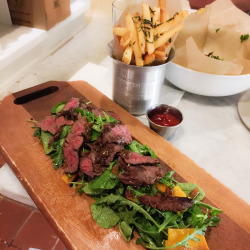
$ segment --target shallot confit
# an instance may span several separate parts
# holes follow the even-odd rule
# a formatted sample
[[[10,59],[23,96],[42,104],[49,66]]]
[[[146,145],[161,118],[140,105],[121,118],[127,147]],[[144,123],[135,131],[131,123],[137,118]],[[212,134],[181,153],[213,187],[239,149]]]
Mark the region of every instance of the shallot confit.
[[[170,171],[170,167],[160,161],[152,150],[133,139],[129,131],[116,113],[95,107],[91,102],[84,103],[80,98],[73,98],[67,102],[57,103],[51,110],[51,115],[36,123],[34,135],[40,139],[43,145],[45,153],[49,155],[52,160],[55,170],[62,166],[65,172],[63,179],[74,187],[80,195],[84,193],[94,198],[95,202],[91,206],[92,215],[97,224],[104,228],[110,228],[118,225],[121,234],[128,243],[133,236],[133,232],[135,229],[140,237],[135,241],[140,244],[149,249],[163,249],[184,246],[199,247],[202,242],[203,249],[208,249],[204,236],[208,226],[216,226],[221,220],[216,216],[223,211],[202,202],[205,195],[203,190],[194,183],[181,183],[174,179],[174,171]],[[183,230],[186,230],[184,236],[177,242],[172,240],[168,230],[183,235]]]

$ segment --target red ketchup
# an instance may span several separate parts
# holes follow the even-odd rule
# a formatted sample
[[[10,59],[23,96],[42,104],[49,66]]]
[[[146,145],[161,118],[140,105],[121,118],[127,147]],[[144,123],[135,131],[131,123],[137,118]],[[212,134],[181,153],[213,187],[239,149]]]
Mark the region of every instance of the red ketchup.
[[[161,126],[175,126],[179,124],[180,122],[180,120],[173,115],[169,113],[158,113],[160,114],[156,114],[151,117],[150,120],[155,123]]]

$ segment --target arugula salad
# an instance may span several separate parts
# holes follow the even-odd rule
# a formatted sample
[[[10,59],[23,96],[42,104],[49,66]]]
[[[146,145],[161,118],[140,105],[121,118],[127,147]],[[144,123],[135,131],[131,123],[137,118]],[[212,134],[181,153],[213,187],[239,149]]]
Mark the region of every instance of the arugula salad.
[[[169,166],[159,160],[153,151],[147,145],[143,145],[131,137],[129,132],[118,115],[110,111],[104,111],[96,107],[90,102],[85,102],[79,98],[72,98],[71,100],[56,104],[51,110],[51,114],[38,122],[34,121],[34,135],[40,139],[44,148],[44,152],[51,158],[55,171],[60,167],[65,168],[64,180],[80,194],[85,194],[92,197],[95,201],[91,206],[91,211],[94,221],[102,228],[118,227],[126,243],[136,237],[136,243],[141,245],[148,249],[182,249],[191,248],[208,249],[204,235],[209,227],[217,226],[220,221],[218,214],[223,212],[221,210],[203,202],[205,195],[204,191],[194,183],[182,183],[177,181],[176,174]]]

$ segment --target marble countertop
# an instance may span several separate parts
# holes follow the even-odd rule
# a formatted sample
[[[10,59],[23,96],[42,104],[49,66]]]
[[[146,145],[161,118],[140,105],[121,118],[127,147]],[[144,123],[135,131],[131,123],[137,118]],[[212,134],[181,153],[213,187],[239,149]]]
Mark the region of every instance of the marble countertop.
[[[250,193],[245,190],[249,190],[250,176],[250,135],[249,130],[245,127],[241,121],[237,111],[237,103],[240,97],[244,93],[226,97],[207,97],[195,95],[185,92],[177,107],[182,111],[184,117],[184,121],[181,127],[176,131],[175,135],[170,141],[174,146],[189,157],[201,167],[224,184],[245,201],[250,203]],[[76,35],[67,43],[40,63],[30,69],[29,73],[12,84],[4,92],[0,93],[1,99],[9,93],[14,92],[51,80],[68,80],[80,70],[89,62],[98,65],[107,57],[106,47],[109,41],[112,40],[112,15],[111,0],[91,0],[90,8],[86,13],[87,26]],[[105,84],[110,87],[104,78],[101,88],[105,88]],[[92,72],[93,75],[99,72]]]

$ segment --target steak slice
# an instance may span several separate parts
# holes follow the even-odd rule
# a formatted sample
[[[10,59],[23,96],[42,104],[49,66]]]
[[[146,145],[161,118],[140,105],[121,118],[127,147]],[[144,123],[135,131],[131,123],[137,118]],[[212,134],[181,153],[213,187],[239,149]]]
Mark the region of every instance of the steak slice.
[[[125,125],[121,123],[113,123],[115,124],[106,123],[103,128],[102,132],[102,136],[98,138],[100,143],[100,140],[102,144],[113,143],[124,145],[130,144],[132,142],[132,138],[130,133]]]
[[[57,117],[63,116],[64,117],[68,120],[72,120],[73,121],[77,120],[78,115],[76,111],[74,110],[76,109],[70,109],[68,110],[63,110],[58,113],[57,112]]]
[[[66,111],[72,109],[77,109],[75,108],[79,107],[79,105],[80,103],[78,98],[72,98],[71,100],[66,103],[63,109],[63,111]]]
[[[73,123],[73,121],[68,120],[63,117],[64,116],[58,117],[52,116],[48,116],[46,117],[36,125],[36,126],[40,128],[44,131],[47,131],[54,135],[55,134],[56,134],[58,130],[59,130],[65,125],[72,125]]]
[[[170,211],[174,212],[183,211],[187,209],[193,205],[194,200],[186,197],[173,197],[166,194],[162,194],[158,192],[157,192],[155,196],[146,195],[137,197],[139,202],[144,205],[153,207],[163,211]]]
[[[80,106],[80,102],[78,98],[71,98],[71,100],[66,103],[63,109],[59,112],[57,114],[58,117],[62,116],[69,120],[73,120],[73,121],[77,120],[78,115],[75,109]]]
[[[114,144],[107,144],[103,146],[101,145],[91,147],[91,151],[84,153],[80,160],[80,170],[89,176],[93,178],[93,177],[101,175],[106,168],[105,166],[107,166],[113,161],[115,154],[119,152],[124,149],[122,146]]]
[[[80,163],[79,167],[82,172],[93,178],[94,177],[93,170],[93,165],[91,159],[87,157],[81,157],[80,159]]]
[[[84,140],[84,135],[86,131],[86,127],[88,126],[88,122],[86,118],[81,116],[79,116],[78,120],[74,123],[69,134],[67,135],[66,140],[63,147],[64,154],[66,166],[65,171],[66,172],[72,173],[77,171],[78,167],[79,159],[79,155],[78,157],[79,150]]]
[[[84,173],[88,175],[89,177],[93,178],[96,176],[100,176],[106,169],[107,168],[103,166],[94,162],[93,161],[95,156],[93,152],[89,152],[91,153],[86,153],[85,155],[80,158],[80,170]]]
[[[120,155],[127,164],[135,165],[142,164],[159,164],[159,162],[158,160],[153,158],[150,156],[145,156],[138,153],[126,150],[124,150]]]
[[[162,179],[165,175],[167,171],[168,170],[164,167],[156,165],[134,165],[136,166],[130,165],[130,166],[126,163],[125,163],[121,157],[119,157],[118,162],[118,164],[119,168],[124,170],[126,171],[119,175],[120,180],[125,184],[127,185],[131,185],[137,188],[141,187],[142,186],[147,186],[155,183],[155,181]]]
[[[67,167],[66,167],[64,171],[68,173],[72,173],[77,171],[78,167],[79,159],[78,152],[72,148],[72,147],[69,143],[65,142],[63,148],[64,155],[65,159],[65,163]]]
[[[66,138],[66,142],[71,145],[72,149],[77,151],[81,146],[83,142],[83,137],[82,135],[78,135],[75,133],[69,133],[67,137]]]
[[[108,165],[113,161],[115,154],[123,150],[124,148],[123,146],[111,143],[112,144],[107,144],[102,147],[99,153],[100,157],[99,163],[102,165]]]

